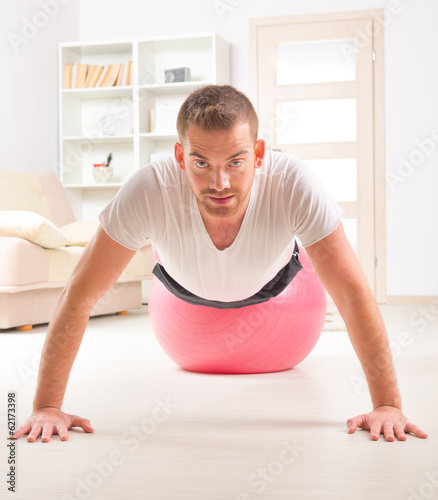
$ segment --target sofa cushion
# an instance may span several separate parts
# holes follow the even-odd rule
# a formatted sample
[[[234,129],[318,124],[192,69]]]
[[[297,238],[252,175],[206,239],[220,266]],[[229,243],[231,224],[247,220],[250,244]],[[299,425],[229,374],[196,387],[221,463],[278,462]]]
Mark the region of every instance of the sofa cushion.
[[[0,237],[0,261],[2,265],[0,275],[0,286],[22,286],[36,284],[42,285],[59,282],[64,283],[68,281],[84,250],[84,247],[67,247],[56,249],[45,249],[22,238],[6,237]],[[153,266],[149,253],[149,249],[144,248],[136,253],[123,271],[121,278],[143,277],[150,274],[150,270]]]
[[[67,246],[80,246],[85,247],[91,239],[95,233],[99,225],[99,221],[97,220],[81,220],[70,223],[61,227],[60,230],[67,239]]]
[[[36,213],[29,211],[15,210],[17,211],[0,211],[0,236],[9,237],[21,237],[44,248],[58,248],[66,245],[67,239],[53,223],[44,217]]]
[[[84,247],[74,246],[62,248],[46,250],[49,262],[48,282],[61,282],[68,281],[84,250]],[[149,271],[147,268],[147,249],[142,249],[136,252],[122,273],[120,277],[136,277],[145,276]]]
[[[67,246],[80,246],[85,247],[94,235],[100,225],[99,221],[96,219],[94,220],[79,220],[61,227],[60,230],[67,239]],[[145,247],[151,245],[151,241],[147,240],[140,249]]]
[[[50,209],[44,197],[40,181],[36,175],[27,172],[13,171],[4,169],[0,169],[0,211],[24,210],[34,212],[44,217],[50,221],[54,222]]]
[[[47,250],[22,238],[8,237],[0,237],[0,261],[1,265],[0,280],[0,286],[14,286],[27,285],[36,283],[47,282],[49,267],[49,263]]]

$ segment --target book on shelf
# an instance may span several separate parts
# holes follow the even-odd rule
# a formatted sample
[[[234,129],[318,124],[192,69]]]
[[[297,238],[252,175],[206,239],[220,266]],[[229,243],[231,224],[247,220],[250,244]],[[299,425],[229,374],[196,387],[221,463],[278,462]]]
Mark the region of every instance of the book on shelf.
[[[91,82],[95,80],[96,74],[101,67],[102,66],[92,65],[94,66],[90,66],[88,71],[85,83],[85,87],[88,88],[91,86]]]
[[[96,65],[98,66],[93,66],[92,74],[91,75],[88,85],[85,86],[89,88],[94,87],[95,87],[101,75],[104,70],[104,66],[100,66]]]
[[[108,80],[108,75],[111,73],[113,65],[108,64],[108,65],[105,66],[97,82],[94,86],[96,87],[100,87],[103,86],[103,82]]]
[[[104,66],[98,65],[89,65],[85,63],[72,63],[64,65],[64,89],[87,88],[100,87],[132,85],[132,61],[126,61],[122,63],[110,64]]]
[[[101,83],[100,86],[113,86],[115,85],[121,68],[121,64],[118,64],[114,65],[109,65],[110,67],[106,76]]]
[[[124,81],[124,85],[132,85],[132,61],[128,61],[127,64],[127,70],[126,77]]]
[[[77,63],[77,68],[76,77],[75,88],[82,88],[85,86],[85,82],[87,73],[88,65],[84,63]]]
[[[132,61],[125,61],[122,65],[122,67],[117,80],[116,85],[132,85]]]
[[[64,66],[64,89],[69,89],[71,88],[72,72],[72,68],[73,64],[68,64]]]
[[[74,63],[72,66],[72,73],[71,77],[70,88],[74,89],[75,87],[76,78],[77,70],[77,63]]]
[[[115,83],[115,86],[118,86],[122,85],[124,69],[126,64],[126,62],[124,63],[122,63],[119,71],[117,79]]]

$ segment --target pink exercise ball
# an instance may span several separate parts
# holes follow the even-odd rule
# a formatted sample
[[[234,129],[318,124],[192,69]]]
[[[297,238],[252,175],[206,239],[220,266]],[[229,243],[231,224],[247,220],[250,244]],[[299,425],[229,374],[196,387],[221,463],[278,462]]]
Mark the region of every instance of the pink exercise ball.
[[[321,334],[326,315],[326,293],[304,248],[299,245],[299,260],[303,266],[283,292],[263,303],[232,309],[221,309],[187,303],[170,292],[157,277],[153,276],[149,297],[149,317],[154,334],[165,353],[180,367],[186,370],[196,372],[224,374],[264,373],[288,370],[306,358],[316,344]]]

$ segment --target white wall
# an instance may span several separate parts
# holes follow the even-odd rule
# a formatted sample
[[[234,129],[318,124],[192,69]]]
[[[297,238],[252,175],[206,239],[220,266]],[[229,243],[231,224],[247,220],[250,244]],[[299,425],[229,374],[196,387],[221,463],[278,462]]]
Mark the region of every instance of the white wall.
[[[0,124],[1,151],[0,156],[0,168],[24,171],[52,171],[58,173],[58,42],[77,39],[79,34],[79,0],[21,0],[0,2],[0,58],[2,67],[0,86],[0,106],[2,117]]]
[[[434,150],[438,142],[438,71],[435,54],[438,43],[438,2],[431,0],[412,1],[406,0],[404,11],[390,23],[386,30],[386,141],[387,171],[399,175],[398,179],[387,179],[387,257],[388,294],[411,295],[438,295],[438,223],[438,153]],[[431,154],[422,154],[419,144],[429,142]],[[411,163],[411,167],[399,167],[404,160]]]

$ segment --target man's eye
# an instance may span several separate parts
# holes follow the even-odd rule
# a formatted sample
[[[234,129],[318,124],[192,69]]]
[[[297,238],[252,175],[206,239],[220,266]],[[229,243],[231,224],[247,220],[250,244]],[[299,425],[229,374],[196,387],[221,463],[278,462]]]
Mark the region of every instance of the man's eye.
[[[200,168],[205,168],[207,166],[207,162],[203,161],[195,161],[195,165],[199,167]]]
[[[243,163],[242,162],[238,160],[234,160],[236,161],[231,162],[232,166],[238,167],[239,166]],[[232,165],[236,163],[237,163],[239,164],[237,165]]]

